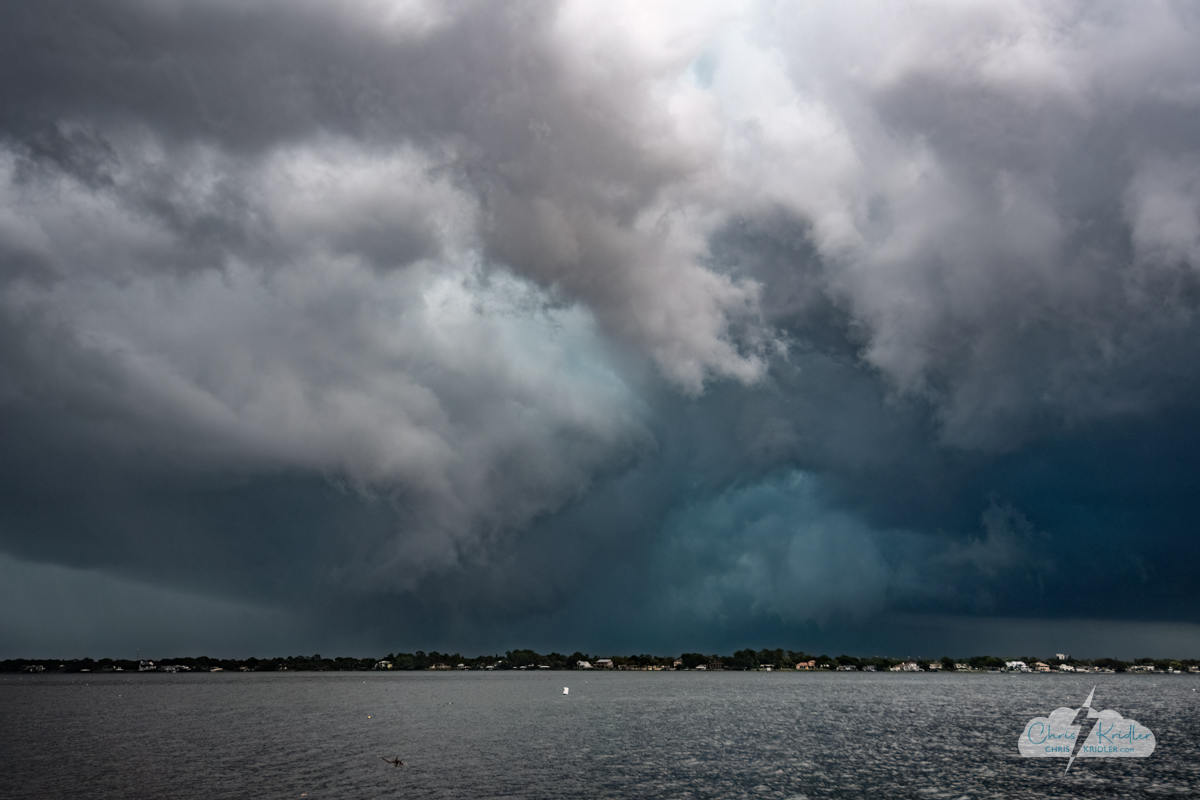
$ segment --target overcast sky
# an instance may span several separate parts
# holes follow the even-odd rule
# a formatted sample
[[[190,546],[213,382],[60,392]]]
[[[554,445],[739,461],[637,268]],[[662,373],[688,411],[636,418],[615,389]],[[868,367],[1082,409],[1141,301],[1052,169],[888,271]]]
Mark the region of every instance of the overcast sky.
[[[461,651],[724,652],[747,646],[906,656],[1049,653],[1200,656],[1200,11],[1186,2],[730,2],[382,0],[12,0],[0,6],[0,559],[0,656],[366,654],[436,649]]]

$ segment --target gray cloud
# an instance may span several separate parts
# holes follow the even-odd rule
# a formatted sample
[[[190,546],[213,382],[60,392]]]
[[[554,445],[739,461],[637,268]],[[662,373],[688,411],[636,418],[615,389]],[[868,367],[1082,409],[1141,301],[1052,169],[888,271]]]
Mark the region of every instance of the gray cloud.
[[[353,610],[373,626],[402,611],[411,635],[568,625],[568,611],[604,627],[584,585],[599,579],[630,587],[613,615],[632,620],[640,603],[675,603],[658,630],[722,618],[776,630],[949,604],[959,613],[1018,613],[1014,585],[1044,589],[1068,552],[1101,501],[1049,497],[1083,473],[1078,442],[1095,438],[1099,463],[1156,462],[1120,438],[1123,424],[1143,424],[1153,445],[1194,398],[1200,244],[1198,18],[1183,4],[922,3],[885,9],[844,4],[359,2],[340,3],[9,3],[0,14],[0,41],[15,67],[0,78],[0,464],[0,540],[8,553],[249,602],[303,605],[315,585],[329,592],[328,631]],[[1192,550],[1169,519],[1158,551],[1108,530],[1124,556],[1094,557],[1097,570]],[[1128,507],[1149,520],[1153,488],[1139,487]],[[1190,508],[1175,489],[1169,507]]]
[[[9,611],[0,620],[4,643],[0,653],[5,659],[35,656],[72,658],[75,653],[90,653],[95,658],[159,658],[208,648],[242,652],[247,657],[265,652],[285,652],[297,646],[299,625],[288,613],[275,609],[142,585],[94,571],[83,571],[52,565],[27,563],[0,555],[0,600]]]
[[[654,90],[685,67],[691,51],[671,41],[625,42],[607,15],[568,6],[550,14],[540,5],[449,4],[391,15],[383,4],[363,3],[332,9],[320,4],[243,9],[206,1],[168,8],[121,2],[90,9],[64,4],[62,13],[14,14],[10,34],[37,79],[6,86],[14,110],[9,126],[24,151],[67,168],[87,162],[84,144],[132,136],[131,148],[175,169],[179,149],[201,148],[201,174],[182,184],[156,173],[135,187],[158,216],[229,245],[255,210],[254,199],[237,192],[238,161],[329,133],[392,149],[400,143],[416,147],[468,187],[483,216],[476,230],[488,256],[591,305],[610,332],[644,347],[670,377],[695,392],[710,375],[752,380],[761,375],[760,336],[738,343],[730,338],[730,322],[756,314],[757,288],[706,270],[696,263],[704,244],[690,231],[674,232],[666,188],[696,172],[704,157]],[[431,239],[408,226],[389,208],[374,224],[361,213],[337,241],[377,257],[403,239],[396,258],[428,250]],[[211,192],[201,214],[187,213],[197,189]],[[47,38],[82,46],[69,54],[36,43]],[[244,204],[219,212],[214,191]],[[248,245],[263,245],[258,231],[244,231]]]
[[[744,152],[739,200],[781,206],[809,224],[822,285],[862,341],[862,356],[900,391],[927,397],[938,406],[945,441],[962,446],[1005,447],[1057,425],[1130,412],[1141,413],[1181,399],[1177,387],[1188,380],[1179,366],[1192,358],[1193,270],[1187,262],[1196,209],[1185,163],[1165,182],[1154,178],[1192,148],[1196,114],[1186,97],[1194,84],[1196,20],[1187,9],[1167,4],[1136,12],[1106,7],[1065,7],[1016,2],[998,6],[930,5],[865,14],[849,7],[808,6],[804,12],[782,11],[768,25],[730,34],[712,48],[711,87],[726,109],[731,152]]]
[[[823,508],[813,478],[796,472],[684,508],[667,522],[661,563],[668,574],[672,604],[717,619],[760,613],[776,616],[787,623],[860,622],[888,608],[921,607],[932,604],[941,609],[960,608],[977,612],[994,610],[995,600],[988,590],[997,583],[1037,589],[1056,569],[1046,556],[1040,535],[1016,509],[993,504],[982,513],[980,529],[967,536],[921,534],[902,530],[878,530],[845,513]]]

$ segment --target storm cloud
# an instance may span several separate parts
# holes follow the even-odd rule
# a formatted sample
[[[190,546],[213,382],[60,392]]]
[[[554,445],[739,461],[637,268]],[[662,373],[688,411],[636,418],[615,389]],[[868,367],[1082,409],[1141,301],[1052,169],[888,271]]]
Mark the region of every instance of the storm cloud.
[[[0,17],[0,319],[0,567],[16,581],[52,587],[53,601],[5,606],[6,652],[101,645],[64,622],[86,594],[110,598],[113,639],[188,649],[137,606],[210,608],[231,632],[194,623],[206,648],[247,648],[254,639],[304,651],[535,646],[712,649],[743,645],[856,647],[967,646],[966,619],[991,620],[1005,646],[1019,647],[1014,619],[1034,620],[1039,643],[1058,630],[1082,653],[1115,629],[1133,646],[1135,622],[1191,631],[1200,550],[1193,537],[1200,257],[1200,16],[1186,3],[687,3],[279,2],[8,2]],[[1127,585],[1139,603],[1078,602],[1104,585]]]

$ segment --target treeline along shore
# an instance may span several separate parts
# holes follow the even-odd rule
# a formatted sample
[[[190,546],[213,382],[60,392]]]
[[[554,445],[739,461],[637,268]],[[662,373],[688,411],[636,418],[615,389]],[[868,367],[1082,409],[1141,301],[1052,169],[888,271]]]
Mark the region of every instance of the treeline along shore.
[[[201,657],[171,657],[156,659],[11,659],[0,661],[0,672],[52,673],[115,672],[196,672],[494,670],[576,670],[661,671],[668,670],[735,671],[1000,672],[1135,672],[1200,674],[1200,660],[1139,658],[1129,662],[1113,658],[1077,659],[1068,655],[999,657],[993,656],[929,659],[812,655],[801,651],[744,649],[729,655],[685,653],[679,656],[629,655],[602,656],[577,652],[567,656],[559,653],[540,654],[532,650],[514,650],[499,654],[464,657],[459,653],[394,652],[378,658],[326,657],[319,655],[237,659]]]

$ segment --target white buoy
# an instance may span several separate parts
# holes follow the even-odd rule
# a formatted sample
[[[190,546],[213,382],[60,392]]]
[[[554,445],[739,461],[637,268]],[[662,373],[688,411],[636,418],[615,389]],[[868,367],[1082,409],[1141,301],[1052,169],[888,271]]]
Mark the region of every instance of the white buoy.
[[[568,687],[564,687],[563,691],[563,695],[568,695],[569,693],[569,689]]]

